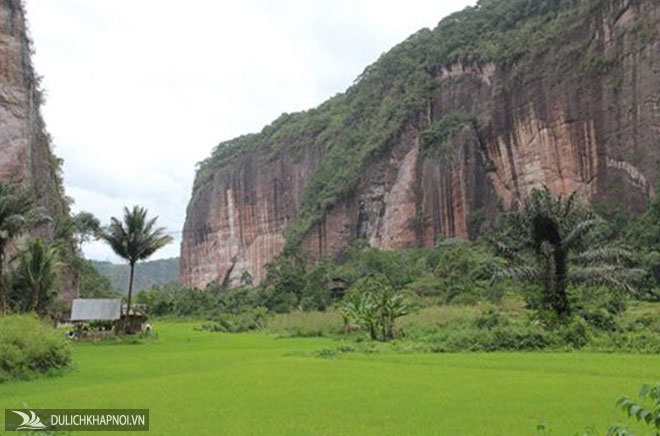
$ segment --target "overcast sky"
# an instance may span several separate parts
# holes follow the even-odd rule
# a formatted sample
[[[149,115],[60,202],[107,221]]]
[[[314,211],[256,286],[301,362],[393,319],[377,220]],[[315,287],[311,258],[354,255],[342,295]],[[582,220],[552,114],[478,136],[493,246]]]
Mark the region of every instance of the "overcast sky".
[[[382,53],[423,27],[433,28],[442,17],[476,2],[468,0],[412,0],[402,1],[364,0],[243,0],[239,1],[193,0],[26,0],[29,24],[36,52],[34,62],[38,73],[42,76],[47,98],[43,113],[48,128],[54,139],[56,155],[64,159],[65,192],[75,200],[74,210],[91,211],[106,225],[111,216],[120,216],[124,205],[144,205],[175,238],[175,242],[156,254],[154,258],[177,256],[196,163],[208,156],[217,143],[248,132],[258,131],[282,113],[307,109],[346,89],[360,73]],[[87,258],[117,261],[108,248],[97,242],[84,247]]]

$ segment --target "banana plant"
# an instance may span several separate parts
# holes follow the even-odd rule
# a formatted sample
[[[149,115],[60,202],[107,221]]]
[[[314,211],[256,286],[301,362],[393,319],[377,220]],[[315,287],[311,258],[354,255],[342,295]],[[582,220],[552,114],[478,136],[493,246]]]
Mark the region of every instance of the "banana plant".
[[[372,340],[380,340],[385,341],[394,339],[396,332],[395,323],[396,319],[409,313],[409,307],[406,302],[404,296],[395,292],[384,277],[376,275],[362,278],[355,283],[341,307],[340,311],[344,320],[345,332],[360,328],[368,331]]]

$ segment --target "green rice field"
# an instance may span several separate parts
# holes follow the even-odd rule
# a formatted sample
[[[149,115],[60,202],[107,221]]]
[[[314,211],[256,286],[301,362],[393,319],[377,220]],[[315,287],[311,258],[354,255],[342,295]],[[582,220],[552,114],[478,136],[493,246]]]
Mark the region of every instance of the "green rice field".
[[[317,350],[339,346],[336,340],[325,338],[282,338],[264,333],[226,334],[193,330],[194,323],[163,322],[154,324],[159,340],[142,345],[76,343],[73,348],[75,367],[62,375],[0,384],[0,400],[3,408],[150,408],[150,432],[155,435],[535,435],[539,424],[544,423],[554,435],[572,435],[590,428],[595,434],[604,434],[611,424],[627,422],[613,406],[621,395],[635,396],[643,383],[659,380],[660,355],[573,353],[472,353],[450,354],[345,353],[329,358],[321,358]]]

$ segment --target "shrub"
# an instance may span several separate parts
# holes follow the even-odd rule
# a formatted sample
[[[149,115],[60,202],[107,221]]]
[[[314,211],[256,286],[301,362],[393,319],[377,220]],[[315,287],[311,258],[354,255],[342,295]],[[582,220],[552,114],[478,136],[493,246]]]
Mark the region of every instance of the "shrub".
[[[0,319],[0,382],[14,378],[29,378],[41,373],[46,373],[68,366],[71,362],[71,353],[65,338],[61,336],[53,329],[33,315],[10,315]]]
[[[498,326],[502,325],[506,325],[508,320],[504,319],[498,311],[490,309],[484,313],[474,320],[474,326],[481,329],[491,329]]]
[[[583,319],[592,326],[598,329],[606,331],[616,331],[618,328],[618,323],[616,317],[612,314],[603,308],[589,311],[585,311],[580,314]]]
[[[493,346],[493,350],[538,350],[546,348],[551,345],[551,339],[546,331],[532,327],[514,327],[499,327],[494,329]]]
[[[406,286],[405,290],[412,294],[424,297],[434,297],[443,295],[444,285],[440,279],[431,273],[425,273],[418,278],[418,279]]]
[[[561,342],[574,348],[580,348],[585,346],[590,341],[589,328],[587,323],[583,318],[575,317],[568,323],[562,324],[558,326],[557,332]]]
[[[258,330],[265,328],[268,321],[268,313],[266,308],[258,307],[238,314],[230,313],[223,313],[219,314],[210,322],[205,323],[201,325],[201,329],[216,332],[232,332],[230,333]]]
[[[655,354],[660,353],[660,338],[657,333],[647,332],[618,332],[593,338],[591,347],[598,350],[625,352],[644,353]]]
[[[530,325],[508,325],[504,326],[498,326],[491,329],[483,329],[472,326],[457,326],[450,328],[443,328],[422,339],[431,345],[431,351],[438,352],[481,351],[523,351],[544,349],[554,345],[554,339],[550,332],[538,326]]]

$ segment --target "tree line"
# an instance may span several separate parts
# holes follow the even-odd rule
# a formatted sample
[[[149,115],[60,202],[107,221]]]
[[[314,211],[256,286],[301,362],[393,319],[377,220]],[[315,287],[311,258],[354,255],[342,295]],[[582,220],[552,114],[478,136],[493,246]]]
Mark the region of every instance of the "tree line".
[[[82,257],[82,244],[93,238],[106,242],[118,256],[126,260],[130,268],[127,311],[130,313],[134,271],[137,262],[148,258],[161,248],[171,242],[172,238],[165,234],[165,229],[157,226],[157,217],[149,218],[146,208],[135,206],[131,209],[125,208],[122,220],[112,217],[109,226],[102,227],[99,220],[90,213],[83,212],[56,221],[46,213],[45,209],[39,206],[31,193],[19,184],[11,181],[0,181],[0,295],[3,317],[9,312],[35,312],[45,317],[51,311],[60,286],[59,277],[65,265],[65,252],[73,250],[71,265],[81,277],[82,288],[99,284],[109,290],[108,281],[99,278]],[[44,226],[54,227],[55,239],[50,243],[38,236],[30,236]]]

